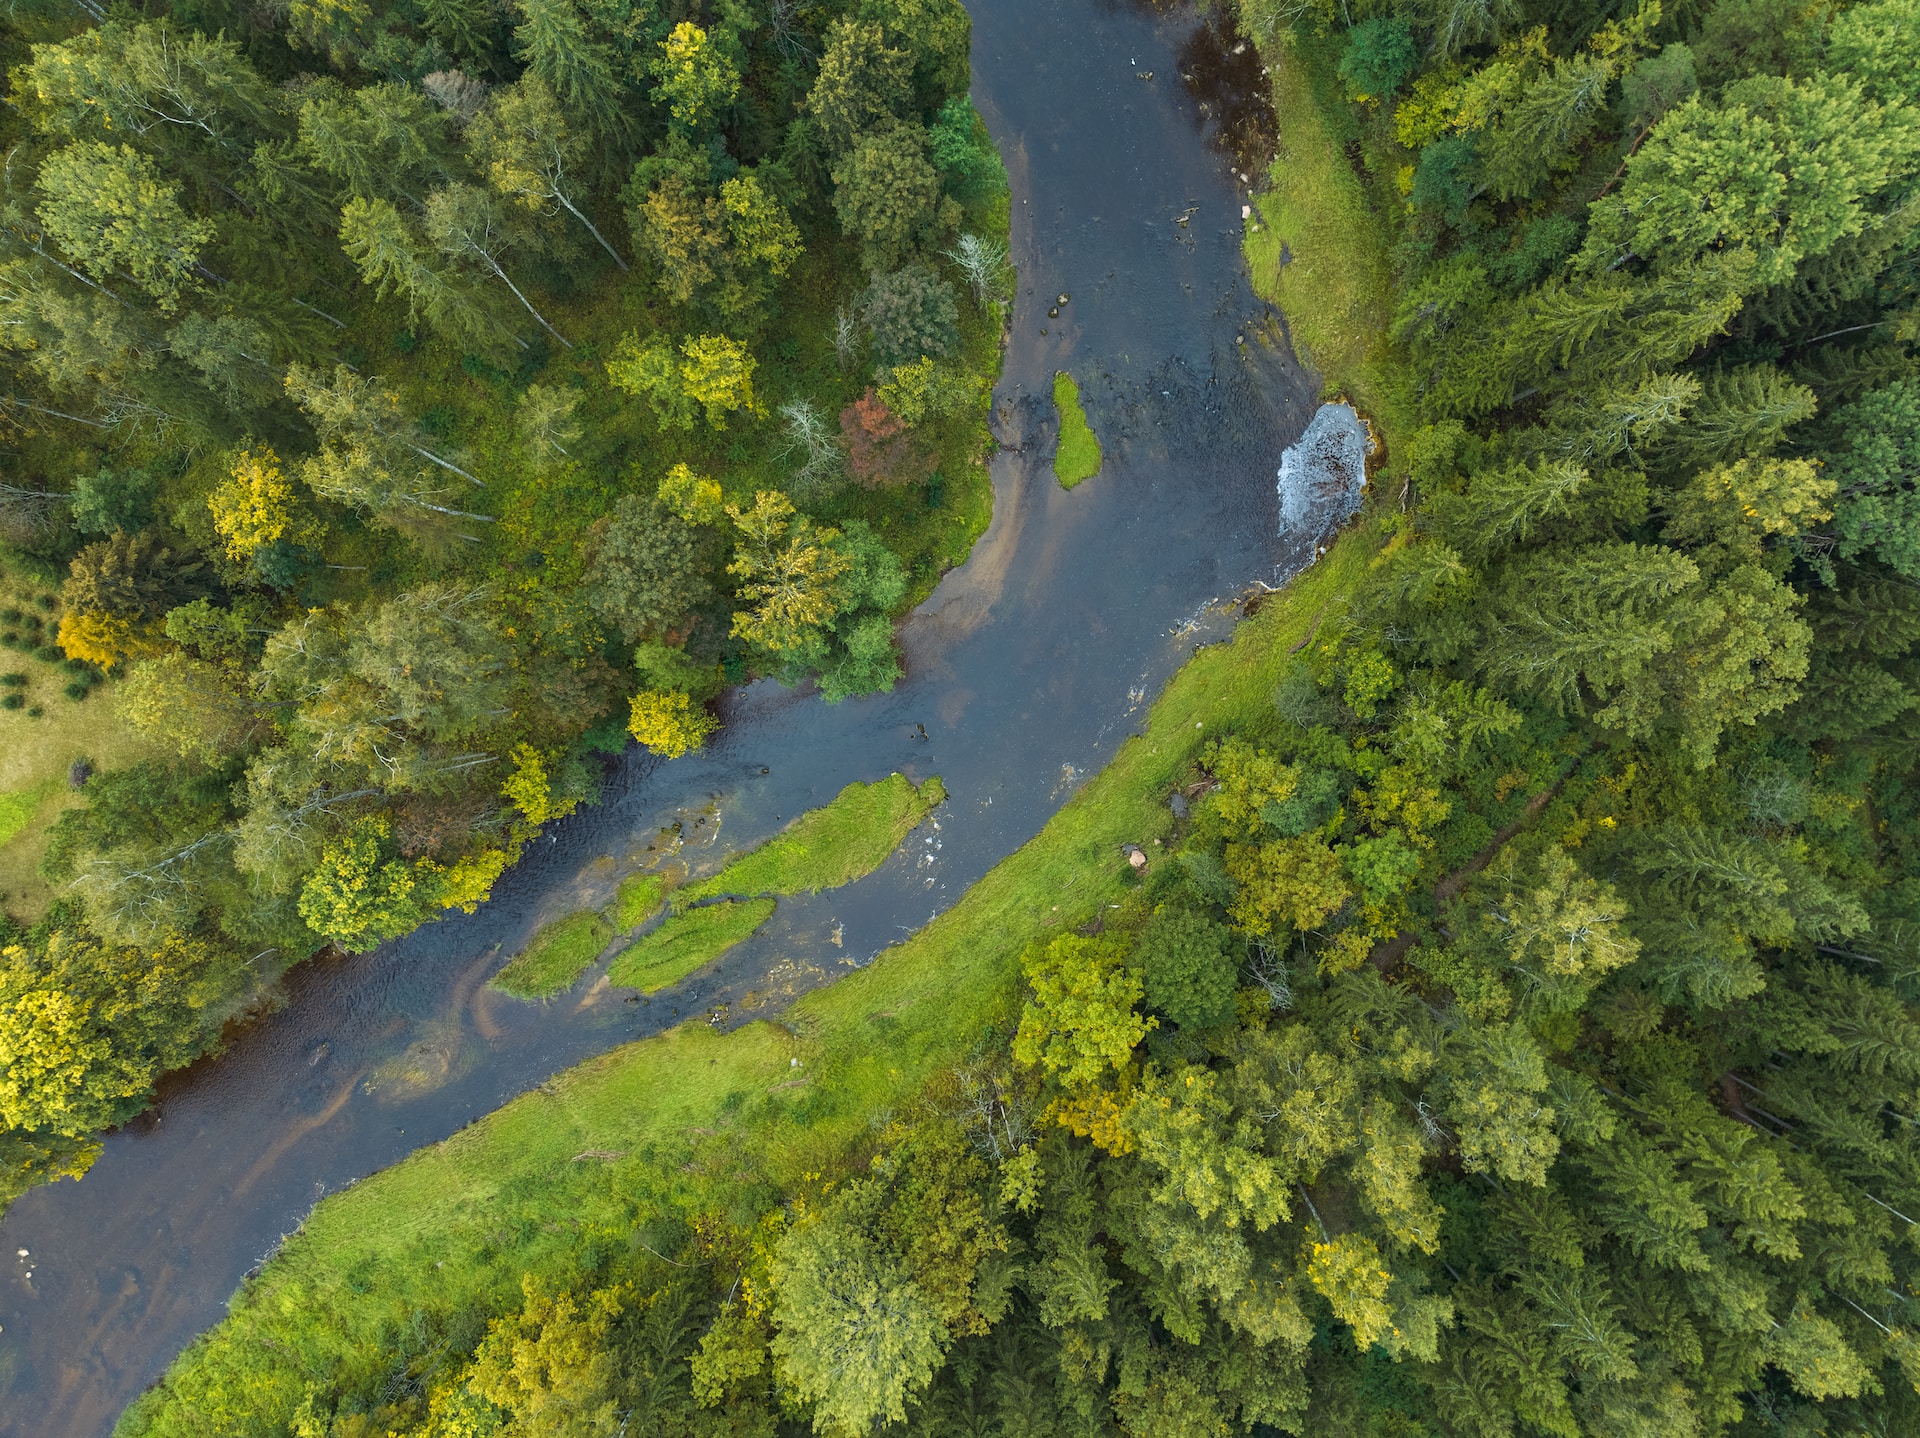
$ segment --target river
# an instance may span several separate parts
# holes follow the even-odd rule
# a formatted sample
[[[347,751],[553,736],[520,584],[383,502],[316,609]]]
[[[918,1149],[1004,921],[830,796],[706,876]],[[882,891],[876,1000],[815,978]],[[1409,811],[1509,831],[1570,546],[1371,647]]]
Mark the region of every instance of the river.
[[[0,1227],[0,1434],[8,1438],[96,1438],[194,1335],[221,1319],[228,1296],[320,1197],[442,1138],[561,1069],[692,1016],[729,1024],[766,1012],[918,928],[1029,837],[1142,721],[1152,697],[1197,644],[1226,637],[1248,587],[1296,572],[1348,501],[1343,493],[1280,518],[1275,469],[1316,409],[1315,387],[1293,361],[1277,318],[1249,290],[1240,251],[1244,183],[1272,134],[1254,52],[1189,10],[1094,0],[974,0],[974,97],[1008,164],[1019,288],[996,409],[995,514],[976,550],[903,625],[907,676],[893,694],[834,705],[762,682],[728,696],[722,732],[706,752],[667,764],[630,750],[599,805],[555,827],[474,916],[450,918],[366,956],[313,962],[288,976],[284,1005],[240,1031],[226,1052],[166,1081],[151,1113],[111,1137],[89,1176],[26,1194]],[[543,921],[609,898],[620,875],[674,847],[698,874],[841,789],[895,771],[943,776],[952,800],[875,874],[838,892],[783,902],[763,932],[706,973],[645,1004],[588,979],[553,1003],[524,1005],[486,990],[483,982]],[[1051,373],[1070,368],[1108,456],[1104,472],[1067,493],[1049,471]]]

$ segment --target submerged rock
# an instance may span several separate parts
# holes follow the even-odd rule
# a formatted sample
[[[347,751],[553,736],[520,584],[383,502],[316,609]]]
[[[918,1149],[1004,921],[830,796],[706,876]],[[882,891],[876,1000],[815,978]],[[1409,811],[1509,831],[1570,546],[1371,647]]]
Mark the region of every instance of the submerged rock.
[[[1283,453],[1278,474],[1281,532],[1322,539],[1358,511],[1364,490],[1370,437],[1365,423],[1349,403],[1322,404],[1300,439]]]

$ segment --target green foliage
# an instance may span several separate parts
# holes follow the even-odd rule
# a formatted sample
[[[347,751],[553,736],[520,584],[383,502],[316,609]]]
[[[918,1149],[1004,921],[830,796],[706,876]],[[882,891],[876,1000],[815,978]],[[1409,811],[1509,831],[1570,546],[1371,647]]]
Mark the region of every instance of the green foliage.
[[[925,265],[915,263],[889,273],[876,275],[862,296],[861,311],[870,331],[876,369],[883,371],[925,358],[937,360],[949,358],[958,347],[957,304],[952,287]]]
[[[756,932],[774,912],[774,899],[756,899],[739,902],[726,900],[676,912],[614,958],[607,974],[613,984],[652,993],[671,986],[715,960]]]
[[[872,1163],[871,1176],[851,1182],[820,1215],[788,1232],[774,1252],[769,1274],[779,1296],[771,1347],[782,1377],[814,1405],[815,1423],[823,1431],[866,1432],[879,1420],[902,1421],[907,1399],[926,1387],[953,1336],[983,1331],[1005,1311],[1006,1297],[983,1284],[983,1268],[1010,1243],[981,1194],[988,1171],[956,1128],[930,1120]]]
[[[815,84],[805,104],[829,150],[837,157],[850,152],[861,135],[885,128],[905,117],[912,107],[912,54],[888,44],[888,34],[877,24],[841,18],[830,29]]]
[[[928,155],[942,177],[945,190],[964,205],[976,205],[1008,187],[1004,167],[971,100],[963,94],[954,96],[942,106],[928,133]]]
[[[494,1320],[475,1353],[467,1385],[475,1396],[510,1415],[520,1432],[557,1438],[618,1433],[613,1355],[608,1351],[609,1332],[618,1313],[619,1293],[602,1289],[578,1301],[572,1294],[549,1295],[531,1274],[522,1279],[525,1304],[519,1313]]]
[[[832,168],[834,208],[844,235],[859,240],[868,270],[878,272],[896,269],[917,249],[933,248],[958,222],[957,206],[943,199],[940,175],[928,157],[926,131],[917,124],[905,122],[856,138],[844,158]]]
[[[1340,61],[1339,72],[1357,98],[1380,98],[1393,95],[1416,67],[1418,51],[1411,27],[1403,18],[1376,18],[1359,21],[1349,32],[1346,49]]]
[[[1103,462],[1101,447],[1088,422],[1080,401],[1077,383],[1068,372],[1058,371],[1053,380],[1053,397],[1060,424],[1059,437],[1053,461],[1054,473],[1064,488],[1069,488],[1098,473]]]
[[[749,511],[730,506],[727,511],[743,537],[728,572],[742,579],[740,594],[755,607],[734,614],[734,633],[777,654],[801,653],[818,648],[822,629],[846,604],[848,558],[834,543],[837,531],[818,529],[780,494],[762,491]]]
[[[697,25],[682,21],[660,43],[655,68],[659,95],[665,100],[675,126],[691,133],[705,133],[740,92],[740,72],[731,58]]]
[[[61,605],[71,613],[108,616],[133,620],[156,620],[194,593],[202,567],[165,546],[151,530],[133,534],[122,532],[88,546],[74,558],[61,593]]]
[[[519,999],[547,999],[569,988],[600,953],[615,933],[614,925],[597,912],[583,911],[543,926],[528,942],[526,947],[488,981],[491,987]]]
[[[752,381],[757,363],[743,343],[721,335],[687,336],[677,349],[660,339],[643,345],[631,334],[624,338],[606,367],[609,379],[617,386],[648,401],[655,409],[661,429],[692,430],[696,416],[702,413],[712,429],[725,429],[728,414],[754,408]]]
[[[1597,269],[1629,252],[1666,269],[1686,264],[1712,251],[1743,250],[1756,260],[1750,284],[1757,289],[1786,279],[1801,260],[1825,254],[1844,236],[1858,234],[1868,221],[1868,203],[1880,190],[1904,178],[1920,160],[1920,113],[1863,105],[1857,81],[1838,75],[1817,75],[1801,83],[1775,76],[1753,76],[1731,84],[1715,102],[1693,96],[1669,112],[1630,161],[1617,197],[1596,203],[1583,263]],[[1709,208],[1699,204],[1701,194],[1714,196]]]
[[[800,233],[781,201],[756,173],[744,172],[715,184],[711,165],[704,154],[674,155],[666,162],[645,162],[636,169],[636,189],[650,170],[658,174],[629,218],[637,247],[652,260],[662,295],[676,307],[708,302],[725,322],[753,331],[763,324],[776,281],[788,274],[803,253]]]
[[[1203,915],[1179,909],[1157,913],[1144,929],[1133,960],[1142,973],[1146,1003],[1181,1027],[1210,1028],[1232,1017],[1237,974],[1228,931]]]
[[[80,1140],[139,1111],[157,1074],[194,1056],[208,1039],[194,1012],[218,996],[234,962],[201,941],[172,937],[148,955],[133,949],[101,945],[85,934],[57,928],[0,950],[0,1112],[10,1130]]]
[[[1124,949],[1113,941],[1067,935],[1031,946],[1022,959],[1022,969],[1033,992],[1011,1049],[1017,1062],[1040,1066],[1069,1086],[1084,1087],[1097,1083],[1108,1070],[1122,1069],[1155,1021],[1139,1017],[1135,1009],[1145,994],[1142,979],[1126,970]]]
[[[670,631],[712,598],[710,546],[706,536],[657,499],[650,503],[630,494],[620,499],[600,529],[588,570],[587,599],[599,616],[630,640]]]
[[[1876,391],[1835,413],[1831,424],[1838,438],[1827,472],[1839,491],[1835,517],[1842,555],[1849,558],[1870,551],[1893,572],[1910,581],[1920,580],[1920,382],[1909,380]]]
[[[102,281],[124,271],[166,314],[178,309],[199,255],[213,237],[213,226],[190,215],[181,205],[178,188],[164,183],[150,161],[126,144],[115,148],[96,141],[81,141],[51,155],[42,166],[38,183],[45,198],[38,213],[50,237],[83,268]]]
[[[530,70],[551,89],[569,116],[607,142],[623,141],[635,127],[633,117],[625,108],[615,54],[607,43],[594,38],[572,0],[527,0],[516,8],[521,21],[514,30],[515,45]]]
[[[1398,831],[1389,831],[1381,837],[1359,839],[1343,853],[1342,859],[1348,873],[1368,901],[1381,906],[1405,891],[1421,868],[1422,857]]]
[[[369,817],[358,820],[350,831],[323,850],[319,863],[301,887],[299,913],[317,935],[354,953],[369,950],[416,927],[426,914],[417,873],[395,855],[390,824],[382,817]]]
[[[699,901],[723,895],[787,895],[840,887],[877,869],[947,795],[937,776],[917,785],[897,772],[880,781],[848,784],[830,803],[803,814],[772,840],[734,857],[714,876],[678,890],[673,901],[678,912]]]

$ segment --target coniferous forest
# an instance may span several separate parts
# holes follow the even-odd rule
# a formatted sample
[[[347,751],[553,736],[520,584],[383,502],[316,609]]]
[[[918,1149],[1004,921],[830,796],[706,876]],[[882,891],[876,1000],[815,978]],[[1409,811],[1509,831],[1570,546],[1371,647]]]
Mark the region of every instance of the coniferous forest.
[[[157,1076],[205,1051],[282,970],[326,945],[361,952],[454,908],[472,912],[533,837],[597,793],[603,760],[633,737],[669,758],[699,746],[716,727],[707,702],[748,676],[813,677],[828,700],[891,689],[899,673],[891,621],[963,556],[988,517],[985,410],[1007,295],[1005,176],[967,95],[970,21],[954,0],[887,0],[832,15],[788,0],[709,6],[446,3],[103,7],[17,5],[0,25],[8,76],[0,248],[6,316],[0,526],[8,578],[40,608],[6,610],[8,644],[71,675],[62,709],[10,715],[9,745],[110,706],[145,749],[138,763],[73,771],[87,801],[54,823],[39,864],[57,902],[8,920],[0,985],[0,1200],[91,1163],[95,1133],[140,1111]]]
[[[318,1218],[121,1422],[124,1435],[1206,1435],[1255,1432],[1402,1438],[1897,1438],[1920,1431],[1920,14],[1916,0],[1240,0],[1234,21],[1288,94],[1309,95],[1380,262],[1379,321],[1343,385],[1382,439],[1367,513],[1311,572],[1168,689],[1169,720],[1070,805],[1030,854],[1090,850],[1100,805],[1155,815],[1136,866],[1103,850],[1104,887],[1002,903],[999,998],[934,1017],[892,1000],[837,1061],[826,1002],[791,1021],[792,1060],[686,1106],[621,1149],[527,1168],[377,1235]],[[12,951],[7,1021],[49,1045],[61,994],[102,993],[68,1022],[155,1035],[91,1061],[6,1054],[11,1140],[61,1158],[174,1056],[200,975],[280,929],[366,943],[483,890],[527,830],[573,803],[582,736],[515,727],[515,686],[572,684],[650,744],[731,673],[816,671],[830,695],[887,682],[878,625],[941,545],[920,476],[977,459],[978,378],[992,365],[996,178],[964,95],[967,26],[957,10],[890,0],[630,27],[542,0],[513,20],[295,9],[287,22],[112,21],[25,49],[8,198],[19,446],[73,501],[11,508],[21,539],[71,562],[60,628],[71,654],[118,669],[132,715],[195,712],[205,752],[111,776],[48,849],[81,898]],[[603,492],[573,453],[604,384],[642,399],[645,484]],[[502,817],[492,848],[436,848],[434,822],[485,804]],[[597,549],[539,548],[562,503],[593,514]],[[497,419],[436,418],[428,401],[459,374]],[[1267,191],[1300,184],[1306,142],[1283,127]],[[899,961],[986,965],[935,928]],[[840,312],[865,325],[845,372],[827,340]],[[884,445],[911,484],[854,483]],[[137,438],[106,440],[41,421],[50,408]],[[335,1214],[394,1213],[376,1178]],[[770,275],[824,275],[776,312]],[[510,414],[485,387],[529,375]],[[786,453],[779,492],[750,478]]]

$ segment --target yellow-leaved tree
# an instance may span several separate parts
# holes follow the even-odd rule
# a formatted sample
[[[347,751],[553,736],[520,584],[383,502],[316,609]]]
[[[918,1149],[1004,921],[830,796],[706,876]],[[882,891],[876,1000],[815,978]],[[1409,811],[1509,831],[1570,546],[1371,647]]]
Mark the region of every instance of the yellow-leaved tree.
[[[701,747],[720,726],[716,720],[693,702],[689,695],[680,691],[644,689],[631,700],[629,730],[640,743],[666,758],[676,758]]]
[[[292,484],[284,474],[279,457],[270,446],[241,449],[230,467],[229,477],[207,496],[216,531],[226,540],[228,558],[244,562],[269,545],[283,539],[295,544],[313,544],[323,532],[320,523],[301,506]]]
[[[833,542],[840,537],[835,529],[817,527],[779,492],[759,491],[750,511],[729,504],[726,511],[744,536],[727,571],[742,580],[740,595],[752,608],[734,613],[733,633],[778,655],[796,655],[816,646],[825,627],[845,607],[850,560]]]

